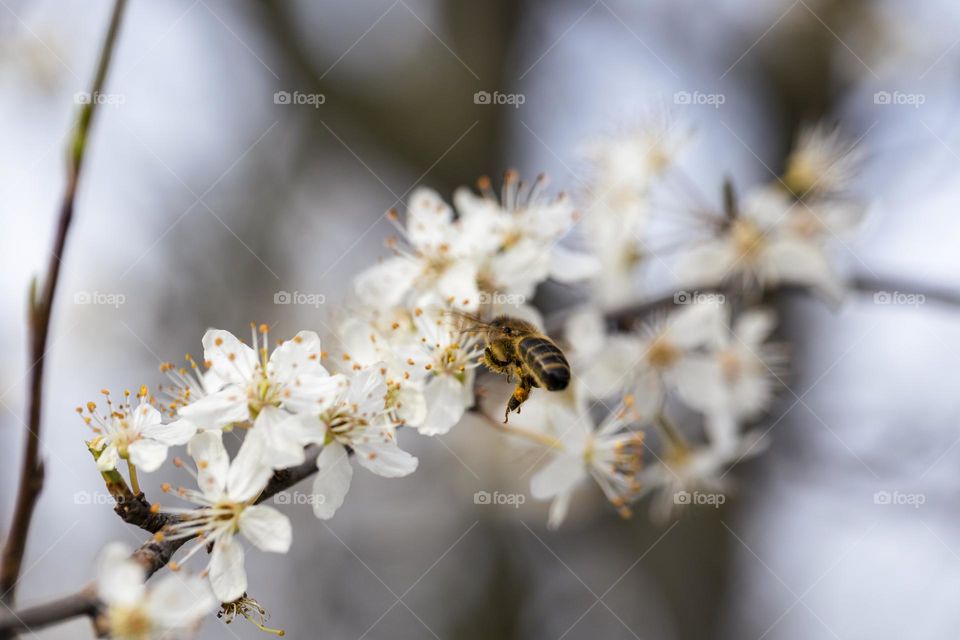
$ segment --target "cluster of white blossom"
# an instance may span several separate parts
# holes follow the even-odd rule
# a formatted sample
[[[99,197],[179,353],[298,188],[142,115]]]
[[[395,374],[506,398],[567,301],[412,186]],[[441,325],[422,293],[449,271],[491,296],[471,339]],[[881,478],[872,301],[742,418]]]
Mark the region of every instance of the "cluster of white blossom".
[[[80,413],[96,434],[88,444],[106,478],[124,460],[134,492],[140,492],[136,471],[157,472],[173,447],[185,446],[193,464],[172,460],[196,479],[196,489],[162,485],[165,492],[191,504],[185,508],[162,507],[170,521],[156,539],[196,541],[174,569],[203,549],[211,553],[202,577],[188,579],[189,603],[165,581],[146,592],[138,565],[112,547],[100,578],[100,595],[112,635],[125,638],[131,628],[161,631],[189,627],[219,601],[226,616],[263,617],[263,609],[248,597],[243,547],[238,534],[264,552],[285,553],[292,543],[291,521],[278,511],[259,502],[276,471],[316,460],[312,505],[317,518],[330,519],[346,499],[355,463],[387,479],[415,472],[419,461],[396,444],[399,426],[429,437],[449,432],[475,404],[475,387],[486,346],[482,326],[498,314],[519,317],[542,329],[542,317],[528,302],[543,281],[585,282],[583,304],[568,314],[563,343],[573,377],[566,391],[533,390],[536,408],[505,428],[545,446],[544,465],[531,479],[531,495],[552,502],[548,524],[557,527],[567,514],[574,488],[591,480],[623,516],[649,491],[660,491],[653,505],[659,515],[671,512],[678,492],[698,487],[719,488],[728,466],[759,449],[753,425],[772,404],[785,364],[784,349],[768,341],[777,323],[772,311],[755,305],[762,288],[782,284],[805,285],[837,299],[843,288],[827,262],[826,239],[856,222],[864,208],[843,194],[856,165],[836,135],[817,128],[802,136],[781,180],[755,190],[714,217],[707,240],[691,240],[677,258],[684,285],[709,293],[625,327],[612,320],[607,310],[630,296],[626,291],[644,264],[651,217],[662,216],[651,197],[658,182],[667,179],[689,136],[674,129],[647,129],[591,145],[590,156],[596,167],[582,218],[569,197],[548,198],[543,177],[528,185],[508,171],[499,198],[482,178],[477,192],[457,190],[452,208],[434,191],[421,187],[410,196],[403,225],[394,211],[387,214],[403,238],[388,244],[395,254],[355,276],[349,316],[337,322],[335,358],[323,352],[318,334],[304,330],[270,350],[268,326],[253,327],[250,345],[221,329],[204,334],[202,367],[188,355],[188,367],[162,366],[172,382],[157,399],[142,387],[135,407],[128,392],[118,406],[108,396],[105,414],[92,402]],[[578,234],[592,251],[576,252],[559,243]],[[243,435],[236,456],[229,457],[223,434]],[[692,443],[691,429],[703,429],[703,442]]]
[[[816,127],[802,131],[793,152],[787,158],[785,173],[773,182],[748,191],[742,201],[715,227],[712,237],[694,246],[683,257],[678,268],[685,285],[707,286],[731,283],[748,291],[776,287],[782,284],[811,288],[833,303],[840,302],[844,293],[843,282],[832,267],[827,250],[830,241],[843,238],[859,225],[866,212],[865,204],[845,194],[860,162],[860,154],[846,144],[836,131]]]

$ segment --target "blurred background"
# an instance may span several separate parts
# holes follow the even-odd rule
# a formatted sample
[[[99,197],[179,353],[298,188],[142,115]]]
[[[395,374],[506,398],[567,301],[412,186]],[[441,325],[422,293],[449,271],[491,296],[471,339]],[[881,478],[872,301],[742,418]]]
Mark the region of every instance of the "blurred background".
[[[801,124],[823,119],[838,124],[867,154],[857,191],[874,204],[867,229],[837,252],[850,273],[960,291],[959,132],[960,5],[949,0],[720,0],[710,3],[687,0],[370,0],[366,2],[269,0],[133,0],[126,15],[85,169],[50,339],[43,439],[48,475],[27,551],[19,598],[23,606],[74,591],[91,578],[95,554],[110,539],[138,546],[145,536],[116,519],[82,440],[90,435],[73,410],[100,392],[162,382],[157,365],[201,350],[200,337],[210,325],[243,335],[250,321],[269,322],[278,338],[308,327],[329,335],[352,275],[382,255],[391,227],[382,215],[421,183],[449,198],[454,188],[515,166],[525,175],[548,171],[554,187],[576,193],[584,181],[583,141],[664,109],[692,126],[698,141],[682,162],[704,193],[717,200],[724,176],[745,187],[772,179]],[[808,297],[784,301],[782,336],[794,343],[790,387],[763,424],[770,449],[731,474],[739,493],[719,509],[702,508],[664,526],[650,524],[642,504],[635,519],[622,522],[596,494],[581,493],[563,529],[546,532],[544,505],[477,505],[475,491],[526,491],[534,457],[512,447],[481,421],[469,419],[444,438],[402,438],[421,459],[416,475],[390,482],[359,471],[346,505],[330,523],[318,522],[305,504],[280,506],[295,522],[294,547],[287,556],[249,554],[251,590],[292,638],[609,638],[676,639],[953,638],[960,623],[960,399],[953,374],[960,352],[958,309],[931,301],[919,306],[879,305],[863,294],[835,311]],[[0,0],[0,138],[2,305],[0,309],[0,522],[6,531],[21,456],[26,368],[25,300],[29,278],[45,266],[64,178],[63,151],[79,91],[87,90],[111,6],[106,0]],[[260,638],[252,625],[209,620],[202,638]],[[80,621],[36,633],[40,639],[89,637],[89,624]],[[278,292],[305,293],[324,304],[274,304]],[[877,504],[876,493],[922,496],[922,504]],[[679,99],[682,94],[723,96],[722,103]],[[546,286],[541,301],[547,309],[562,291]],[[156,473],[144,480],[148,498],[160,482]]]

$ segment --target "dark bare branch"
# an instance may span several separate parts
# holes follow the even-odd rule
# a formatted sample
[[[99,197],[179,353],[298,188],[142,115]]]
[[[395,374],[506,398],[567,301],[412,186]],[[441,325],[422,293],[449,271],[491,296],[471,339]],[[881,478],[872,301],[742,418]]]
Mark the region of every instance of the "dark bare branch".
[[[40,456],[40,438],[43,379],[49,330],[55,296],[68,234],[73,217],[75,200],[88,137],[98,101],[96,97],[104,86],[126,1],[116,0],[92,85],[91,100],[81,106],[77,124],[69,141],[67,163],[67,177],[54,244],[42,287],[39,291],[35,280],[30,289],[29,310],[30,360],[33,364],[30,374],[28,402],[29,410],[24,454],[13,516],[2,554],[0,566],[0,599],[9,607],[14,601],[31,520],[36,503],[43,486],[44,466]]]

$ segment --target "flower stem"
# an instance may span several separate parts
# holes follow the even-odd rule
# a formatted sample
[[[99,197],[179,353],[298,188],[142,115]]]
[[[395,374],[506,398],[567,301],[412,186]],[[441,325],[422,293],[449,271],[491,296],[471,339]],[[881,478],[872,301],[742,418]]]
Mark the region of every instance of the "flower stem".
[[[658,413],[655,419],[655,423],[660,429],[674,452],[681,453],[688,451],[690,447],[689,443],[677,427],[662,413]]]
[[[137,472],[135,465],[128,459],[127,464],[130,478],[131,488],[134,494],[137,495],[141,493],[141,490],[139,484]]]
[[[19,483],[13,514],[0,559],[0,600],[8,610],[14,603],[24,552],[35,505],[43,487],[44,467],[40,454],[41,413],[45,358],[54,302],[81,174],[81,167],[87,148],[87,143],[100,92],[105,84],[107,73],[127,0],[115,0],[109,26],[102,46],[89,100],[79,108],[78,119],[68,142],[66,184],[60,208],[58,224],[47,270],[42,284],[35,278],[30,287],[28,305],[29,312],[28,329],[31,367],[28,400],[27,433]],[[0,633],[0,639],[10,634]]]
[[[537,443],[543,446],[554,449],[564,449],[563,444],[559,439],[540,433],[532,431],[500,422],[491,418],[487,417],[487,422],[499,430],[518,436]]]

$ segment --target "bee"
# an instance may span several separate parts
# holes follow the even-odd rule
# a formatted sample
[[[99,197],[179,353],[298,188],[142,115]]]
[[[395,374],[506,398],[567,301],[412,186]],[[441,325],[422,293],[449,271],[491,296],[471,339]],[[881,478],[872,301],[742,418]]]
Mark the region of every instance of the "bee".
[[[471,317],[474,325],[464,331],[480,333],[484,339],[483,362],[488,369],[505,376],[512,382],[516,379],[516,387],[506,406],[504,423],[508,422],[510,412],[520,412],[520,408],[529,396],[532,388],[543,388],[549,391],[560,391],[566,389],[572,376],[570,366],[563,353],[554,342],[529,322],[509,316],[498,316],[487,323]]]

